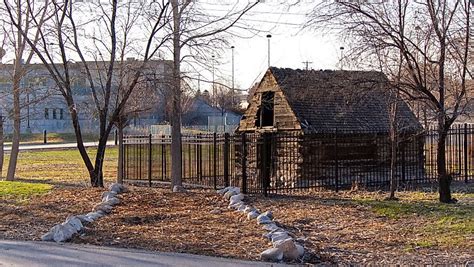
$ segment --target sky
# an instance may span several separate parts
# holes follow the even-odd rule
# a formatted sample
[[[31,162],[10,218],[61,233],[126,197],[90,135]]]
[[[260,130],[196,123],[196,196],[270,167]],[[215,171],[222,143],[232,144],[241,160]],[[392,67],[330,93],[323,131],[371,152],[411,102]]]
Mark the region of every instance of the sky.
[[[271,34],[270,43],[270,66],[294,68],[306,68],[305,61],[311,62],[308,67],[314,69],[336,69],[339,60],[341,44],[336,37],[323,34],[313,29],[304,28],[303,26],[307,19],[307,13],[320,1],[312,0],[260,0],[260,3],[243,16],[240,24],[246,24],[250,28],[259,31],[255,34],[249,34],[249,31],[234,29],[230,31],[237,34],[229,40],[230,44],[214,65],[216,79],[230,84],[232,80],[232,54],[230,46],[234,45],[235,87],[244,90],[248,89],[261,78],[268,67],[268,41],[267,34]],[[195,0],[212,16],[222,16],[234,6],[238,5],[242,7],[256,0]],[[208,65],[209,69],[200,70],[201,76],[208,81],[212,81],[212,71]],[[211,91],[212,83],[200,83],[200,89]],[[299,5],[288,5],[292,2],[298,1]],[[171,59],[171,56],[165,56],[165,59]],[[248,38],[242,38],[238,36],[245,36]]]
[[[340,56],[340,47],[344,45],[338,41],[336,37],[327,35],[312,29],[303,28],[306,18],[306,13],[310,11],[315,1],[302,1],[301,5],[290,7],[279,4],[278,0],[266,0],[252,9],[249,13],[242,18],[242,22],[251,24],[260,30],[259,34],[250,38],[242,38],[234,37],[231,43],[235,46],[234,50],[235,80],[236,88],[247,89],[251,87],[253,83],[258,82],[268,67],[268,41],[267,34],[271,34],[270,43],[270,66],[306,69],[305,61],[311,62],[308,66],[313,69],[336,69]],[[229,48],[214,68],[219,70],[218,78],[231,81],[232,73],[232,50]],[[217,6],[209,7],[210,11],[218,14],[220,10],[225,10],[226,6]],[[209,89],[211,85],[205,85],[200,89]]]

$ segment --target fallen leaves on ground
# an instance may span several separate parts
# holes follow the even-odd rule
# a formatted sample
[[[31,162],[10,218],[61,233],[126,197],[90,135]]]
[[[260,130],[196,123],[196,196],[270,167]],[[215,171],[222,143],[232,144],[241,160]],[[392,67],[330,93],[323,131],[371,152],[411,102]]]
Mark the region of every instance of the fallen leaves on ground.
[[[26,201],[20,202],[12,200],[5,200],[0,201],[0,239],[31,240],[37,240],[53,226],[64,221],[70,215],[83,214],[91,211],[94,204],[100,200],[100,196],[104,189],[92,188],[87,188],[55,188],[47,194],[33,197]]]
[[[157,188],[129,187],[129,192],[123,195],[123,202],[115,208],[112,214],[99,220],[88,227],[83,235],[75,238],[72,242],[83,243],[171,252],[177,252],[227,257],[256,260],[261,252],[272,245],[261,236],[265,231],[253,221],[246,220],[242,213],[238,213],[227,208],[228,203],[213,191],[196,189],[190,190],[185,193],[172,193],[169,188]],[[220,213],[214,214],[210,212],[218,208]]]

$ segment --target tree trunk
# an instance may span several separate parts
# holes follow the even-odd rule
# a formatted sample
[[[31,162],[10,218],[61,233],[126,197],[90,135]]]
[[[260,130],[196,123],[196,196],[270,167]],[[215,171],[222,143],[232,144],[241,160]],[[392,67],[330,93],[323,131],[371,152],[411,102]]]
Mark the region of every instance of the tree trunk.
[[[173,11],[173,75],[172,96],[171,119],[170,118],[171,126],[171,145],[172,167],[171,171],[172,181],[171,185],[172,189],[176,186],[182,186],[182,174],[181,131],[181,96],[180,57],[180,13],[178,0],[172,0],[171,4]]]
[[[395,199],[395,192],[397,188],[396,168],[397,168],[396,164],[397,160],[397,140],[396,136],[392,136],[391,141],[391,153],[390,174],[390,194],[389,199]]]
[[[84,145],[82,137],[82,134],[79,122],[79,117],[76,110],[74,102],[71,96],[67,96],[69,97],[66,99],[68,105],[75,134],[77,147],[82,158],[85,164],[90,177],[92,187],[93,185],[92,181],[96,180],[96,176],[94,172],[94,167],[87,153],[87,151]]]
[[[7,174],[6,181],[12,181],[15,179],[15,175],[18,157],[19,153],[20,133],[20,84],[22,75],[21,62],[18,58],[15,63],[13,78],[13,124],[12,141],[10,157]]]
[[[118,160],[117,179],[117,183],[123,184],[123,177],[124,165],[123,167],[124,159],[123,140],[123,129],[124,127],[122,123],[118,123],[117,125],[118,131]]]
[[[439,183],[439,201],[443,203],[450,203],[453,201],[452,199],[450,187],[451,181],[452,178],[447,174],[446,167],[446,142],[447,134],[448,130],[445,122],[439,122],[438,128],[438,136],[439,134],[437,145],[437,171]]]
[[[3,118],[1,114],[0,115],[0,179],[2,176],[3,171],[4,153],[4,137],[3,122]]]
[[[93,187],[104,187],[103,174],[103,166],[105,155],[108,136],[110,131],[105,131],[103,135],[99,138],[99,143],[97,149],[95,164],[94,169],[94,175],[91,180],[91,183]]]

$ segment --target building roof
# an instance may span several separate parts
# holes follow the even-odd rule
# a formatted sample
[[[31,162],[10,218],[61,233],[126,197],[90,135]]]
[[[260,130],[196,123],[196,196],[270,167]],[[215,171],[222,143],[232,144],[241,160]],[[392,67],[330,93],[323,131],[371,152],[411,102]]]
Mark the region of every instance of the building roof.
[[[390,105],[396,98],[388,89],[388,80],[382,72],[364,71],[324,70],[318,71],[271,67],[269,70],[276,80],[305,131],[327,133],[335,131],[357,133],[386,133],[390,131]],[[422,130],[422,127],[405,101],[399,101],[398,106],[398,129],[403,132],[416,132]]]

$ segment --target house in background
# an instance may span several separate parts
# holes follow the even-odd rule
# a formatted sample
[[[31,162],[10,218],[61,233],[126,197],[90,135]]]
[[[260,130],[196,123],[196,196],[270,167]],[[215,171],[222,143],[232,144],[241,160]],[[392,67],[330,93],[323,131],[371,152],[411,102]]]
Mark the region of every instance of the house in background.
[[[21,115],[21,133],[39,133],[43,131],[62,133],[67,132],[73,132],[73,128],[69,113],[69,109],[45,66],[41,64],[31,64],[27,66],[27,71],[20,84],[21,89],[20,101],[22,106]],[[81,64],[70,64],[72,88],[77,109],[79,113],[79,121],[83,132],[93,133],[98,131],[98,121],[96,115],[91,91]],[[5,118],[5,132],[9,134],[12,130],[12,122],[8,115],[13,107],[11,92],[13,72],[13,64],[0,64],[0,108]],[[171,66],[170,61],[162,60],[151,60],[144,71],[147,78],[156,88],[157,92],[166,90],[167,80],[170,75]],[[150,109],[136,115],[134,119],[136,124],[147,125],[159,122],[158,109]],[[99,73],[105,70],[108,62],[94,62],[86,62],[92,70],[94,75],[100,76]],[[126,62],[139,62],[130,57]]]
[[[257,135],[271,135],[273,142],[266,147],[258,144],[247,149],[258,156],[256,162],[249,162],[249,168],[253,168],[252,173],[258,176],[263,172],[261,165],[271,166],[266,171],[270,179],[270,183],[281,187],[281,183],[286,183],[288,187],[317,185],[334,183],[334,175],[340,175],[331,168],[336,158],[341,166],[351,166],[346,173],[341,173],[341,179],[366,179],[365,174],[375,169],[386,170],[389,165],[390,151],[390,106],[396,101],[398,108],[397,117],[397,130],[402,139],[405,140],[403,155],[406,164],[405,168],[412,168],[411,173],[416,176],[423,175],[423,150],[424,138],[418,134],[424,130],[406,103],[393,98],[388,89],[388,80],[382,73],[371,71],[331,71],[299,70],[271,67],[267,71],[251,98],[249,106],[243,116],[238,129],[242,133],[253,133]],[[335,147],[335,139],[337,143],[337,153]]]

